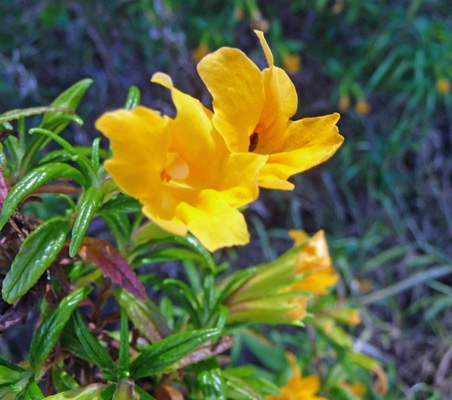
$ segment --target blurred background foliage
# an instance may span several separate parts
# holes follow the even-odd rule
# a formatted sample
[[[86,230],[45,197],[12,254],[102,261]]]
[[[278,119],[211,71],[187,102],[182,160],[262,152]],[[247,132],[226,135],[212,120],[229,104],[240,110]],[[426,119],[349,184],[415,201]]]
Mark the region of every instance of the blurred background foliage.
[[[89,145],[95,135],[94,121],[104,110],[122,107],[129,87],[136,84],[142,92],[142,104],[173,113],[167,92],[148,82],[155,71],[169,72],[177,87],[203,100],[207,106],[211,100],[196,73],[196,61],[208,52],[225,45],[241,48],[264,68],[264,56],[252,29],[263,29],[278,63],[289,72],[299,95],[299,110],[296,117],[315,116],[339,110],[342,116],[338,127],[347,140],[336,155],[325,164],[295,178],[298,182],[294,192],[265,192],[247,211],[248,222],[257,239],[245,249],[226,250],[238,266],[247,266],[270,260],[290,246],[287,230],[293,228],[314,232],[322,227],[327,232],[336,268],[343,276],[338,291],[363,307],[364,326],[355,332],[356,342],[369,354],[390,365],[389,378],[398,388],[394,395],[410,399],[441,398],[441,393],[451,393],[452,343],[452,260],[452,162],[450,155],[452,144],[452,12],[449,0],[261,0],[137,0],[84,2],[39,0],[2,0],[0,4],[0,110],[47,104],[63,90],[80,79],[90,77],[95,81],[78,110],[85,121],[84,127],[72,126],[72,140],[77,145]]]

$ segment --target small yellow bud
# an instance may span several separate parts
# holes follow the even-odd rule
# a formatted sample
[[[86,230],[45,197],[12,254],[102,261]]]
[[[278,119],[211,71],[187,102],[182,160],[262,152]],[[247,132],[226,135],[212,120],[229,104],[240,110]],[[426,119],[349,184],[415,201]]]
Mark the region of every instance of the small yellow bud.
[[[355,111],[359,114],[367,114],[371,111],[371,107],[367,101],[363,99],[360,99],[355,106]]]
[[[205,56],[209,53],[209,49],[206,43],[200,43],[198,47],[194,50],[192,52],[192,57],[194,61],[198,62]]]
[[[301,58],[298,54],[293,55],[293,54],[288,53],[283,56],[283,64],[284,70],[290,74],[295,74],[300,70],[301,66]]]
[[[339,98],[338,108],[342,111],[343,111],[347,110],[350,106],[350,97],[348,95],[344,95]]]
[[[362,384],[357,382],[352,384],[348,382],[344,381],[343,381],[339,383],[339,385],[357,397],[361,399],[363,399],[366,393],[366,387]]]
[[[438,92],[443,93],[447,93],[449,92],[451,88],[451,84],[449,80],[444,78],[440,79],[436,82],[436,88]]]
[[[342,12],[344,7],[344,2],[341,0],[336,0],[335,4],[333,6],[332,10],[334,14],[338,14]]]

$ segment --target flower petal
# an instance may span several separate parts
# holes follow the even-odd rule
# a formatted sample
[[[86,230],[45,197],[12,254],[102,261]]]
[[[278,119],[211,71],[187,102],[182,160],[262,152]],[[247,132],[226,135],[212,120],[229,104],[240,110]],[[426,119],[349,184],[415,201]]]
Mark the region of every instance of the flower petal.
[[[95,123],[96,128],[109,138],[112,144],[113,158],[104,163],[106,168],[123,192],[139,199],[144,196],[154,192],[160,184],[160,175],[165,163],[170,140],[167,123],[164,119],[152,110],[142,106],[138,106],[132,110],[118,110],[103,114]]]
[[[163,228],[175,234],[185,234],[188,229],[196,237],[211,253],[221,247],[246,244],[250,241],[245,220],[240,212],[226,204],[219,193],[212,189],[200,190],[195,190],[188,188],[166,185],[164,189],[162,204],[145,198],[143,211],[150,219]]]
[[[264,133],[260,136],[257,151],[263,154],[273,153],[278,146],[288,125],[290,119],[297,111],[298,100],[296,91],[292,82],[284,70],[280,68],[271,66],[263,71],[265,94],[265,100],[262,111],[260,122],[265,128]]]
[[[261,187],[283,189],[287,179],[293,175],[311,168],[325,161],[331,157],[341,145],[344,139],[338,132],[336,125],[340,115],[336,113],[327,116],[312,118],[306,118],[294,122],[290,122],[284,134],[282,142],[277,153],[271,154],[267,163],[262,169],[259,176],[259,184]],[[290,184],[292,187],[286,186],[286,190],[294,187]]]
[[[224,47],[202,58],[197,67],[198,72],[213,97],[213,103],[214,115],[211,121],[224,138],[231,152],[248,152],[249,144],[249,137],[253,132],[259,120],[264,102],[264,90],[262,73],[254,63],[240,50]]]
[[[211,121],[211,111],[207,109],[196,99],[174,88],[170,77],[162,73],[156,73],[152,78],[153,82],[159,83],[171,90],[173,99],[177,112],[175,119],[170,121],[169,125],[172,136],[171,150],[176,152],[188,163],[189,173],[188,177],[184,178],[184,183],[199,189],[208,188],[222,192],[223,200],[232,207],[241,207],[255,200],[258,195],[258,189],[257,180],[259,171],[269,157],[251,153],[245,153],[231,154],[227,148],[224,139],[213,127]]]

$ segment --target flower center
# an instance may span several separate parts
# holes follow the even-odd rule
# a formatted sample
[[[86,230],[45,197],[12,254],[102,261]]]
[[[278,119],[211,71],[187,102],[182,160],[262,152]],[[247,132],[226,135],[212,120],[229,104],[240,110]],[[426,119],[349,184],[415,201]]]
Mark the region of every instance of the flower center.
[[[172,179],[183,180],[188,176],[189,172],[189,168],[187,163],[180,157],[178,153],[173,152],[169,152],[167,158],[167,162],[166,160],[165,166],[160,175],[162,181],[168,182]]]
[[[253,152],[257,147],[259,142],[259,135],[263,132],[265,128],[263,124],[258,123],[255,128],[253,132],[249,137],[249,143],[250,141],[249,148],[249,152]]]

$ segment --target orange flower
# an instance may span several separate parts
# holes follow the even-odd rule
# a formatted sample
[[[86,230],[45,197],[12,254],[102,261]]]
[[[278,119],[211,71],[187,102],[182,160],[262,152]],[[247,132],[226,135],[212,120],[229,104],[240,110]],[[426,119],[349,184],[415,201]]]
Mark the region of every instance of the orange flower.
[[[449,92],[451,88],[451,84],[449,80],[444,78],[440,79],[436,82],[436,88],[439,93],[444,93],[442,94]]]
[[[298,246],[309,240],[294,260],[296,263],[295,273],[300,274],[305,273],[309,274],[305,278],[291,285],[290,289],[306,291],[316,294],[322,295],[327,293],[327,288],[335,284],[339,277],[334,271],[323,229],[318,232],[311,238],[303,231],[294,230],[290,230],[289,234],[295,242],[294,247]]]
[[[123,192],[139,199],[143,206],[143,213],[151,220],[164,229],[176,235],[185,235],[188,231],[195,235],[210,252],[222,247],[248,243],[249,236],[243,215],[236,209],[255,200],[258,195],[257,175],[265,160],[254,154],[230,154],[222,137],[213,128],[211,121],[212,113],[197,100],[175,89],[169,76],[157,72],[152,80],[170,89],[177,112],[176,118],[163,117],[153,110],[139,105],[132,110],[118,110],[104,114],[96,122],[96,128],[109,138],[112,144],[113,158],[104,163],[106,168]]]
[[[192,51],[192,57],[194,61],[198,62],[205,56],[209,53],[209,49],[206,43],[200,43],[198,47]]]
[[[350,98],[348,95],[344,95],[340,97],[338,107],[341,111],[345,111],[346,110],[350,107]]]
[[[241,51],[233,48],[223,47],[203,58],[197,67],[200,75],[213,97],[214,114],[211,122],[224,138],[231,153],[254,153],[269,156],[267,162],[261,170],[259,176],[260,187],[288,190],[293,189],[294,185],[286,181],[290,176],[316,166],[331,157],[343,142],[343,137],[339,135],[336,124],[340,116],[336,113],[317,118],[306,118],[296,121],[289,120],[297,110],[297,95],[293,84],[284,70],[274,66],[273,56],[261,31],[255,31],[263,47],[269,66],[262,71]]]
[[[328,399],[316,395],[320,388],[320,381],[318,377],[314,375],[310,375],[306,377],[302,377],[301,369],[297,366],[295,357],[292,353],[287,353],[286,356],[293,371],[293,374],[285,386],[280,388],[282,395],[273,395],[267,396],[267,400],[326,400]]]
[[[360,99],[355,106],[355,111],[359,114],[367,114],[371,111],[371,107],[368,102],[364,99]]]
[[[289,53],[288,53],[283,56],[283,65],[285,70],[290,74],[295,74],[300,71],[301,65],[301,58],[298,54],[293,55]]]

